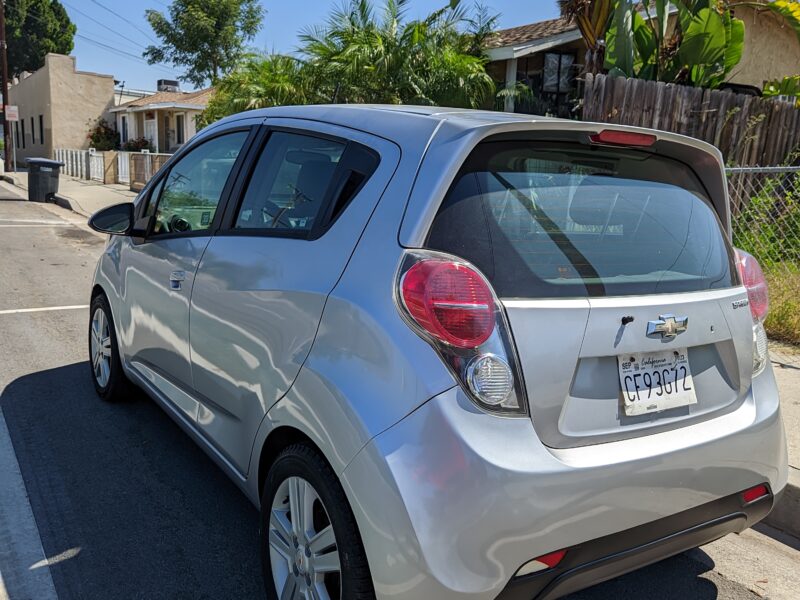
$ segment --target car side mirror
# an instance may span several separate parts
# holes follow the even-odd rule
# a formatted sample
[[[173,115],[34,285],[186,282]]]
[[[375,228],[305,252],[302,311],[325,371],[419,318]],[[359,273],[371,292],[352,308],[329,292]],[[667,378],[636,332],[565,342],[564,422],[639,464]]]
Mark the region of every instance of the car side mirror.
[[[114,235],[130,235],[133,226],[134,210],[134,203],[123,203],[108,207],[97,212],[90,217],[88,224],[93,230],[103,233]]]

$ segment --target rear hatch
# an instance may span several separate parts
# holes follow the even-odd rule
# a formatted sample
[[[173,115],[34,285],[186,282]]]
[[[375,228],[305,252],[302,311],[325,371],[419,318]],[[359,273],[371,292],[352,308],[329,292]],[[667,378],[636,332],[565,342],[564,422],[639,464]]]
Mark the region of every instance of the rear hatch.
[[[680,427],[735,410],[745,399],[752,372],[753,320],[746,306],[747,292],[739,285],[734,253],[709,191],[692,166],[650,148],[621,147],[573,141],[538,141],[507,136],[479,144],[463,165],[435,218],[426,246],[468,259],[486,275],[505,306],[519,358],[535,430],[546,445],[562,448],[612,441]]]

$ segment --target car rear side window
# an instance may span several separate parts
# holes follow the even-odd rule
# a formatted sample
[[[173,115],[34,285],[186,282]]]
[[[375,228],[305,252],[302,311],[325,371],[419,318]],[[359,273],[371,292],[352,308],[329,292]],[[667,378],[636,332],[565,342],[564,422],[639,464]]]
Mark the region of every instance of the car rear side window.
[[[568,144],[505,141],[480,143],[462,167],[437,214],[428,237],[428,247],[461,256],[485,272],[500,297],[538,298],[634,295],[696,291],[735,286],[732,250],[719,220],[696,175],[683,163],[649,152]]]
[[[346,145],[341,142],[299,134],[278,131],[272,133],[256,164],[235,223],[236,229],[256,229],[289,232],[308,232],[314,227],[322,213],[327,195]]]

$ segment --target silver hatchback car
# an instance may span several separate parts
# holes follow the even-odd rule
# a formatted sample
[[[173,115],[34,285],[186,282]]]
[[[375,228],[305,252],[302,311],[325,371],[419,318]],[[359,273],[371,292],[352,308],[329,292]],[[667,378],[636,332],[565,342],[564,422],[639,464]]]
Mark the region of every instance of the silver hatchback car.
[[[102,399],[119,399],[132,381],[154,398],[260,508],[262,563],[268,599],[508,600],[557,597],[751,526],[768,514],[787,481],[786,443],[763,324],[769,299],[757,260],[732,246],[726,184],[719,151],[694,139],[650,130],[499,113],[396,106],[279,107],[236,115],[206,128],[166,163],[132,204],[113,206],[91,217],[94,229],[112,234],[97,267],[91,299],[89,338],[93,382]]]

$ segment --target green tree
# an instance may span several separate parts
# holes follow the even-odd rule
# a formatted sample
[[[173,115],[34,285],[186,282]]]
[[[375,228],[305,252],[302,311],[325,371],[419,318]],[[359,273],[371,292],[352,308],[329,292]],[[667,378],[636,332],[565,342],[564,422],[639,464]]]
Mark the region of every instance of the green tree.
[[[457,0],[421,20],[409,20],[404,16],[409,0],[387,0],[379,12],[369,0],[351,0],[349,4],[333,11],[324,25],[306,30],[300,35],[303,43],[299,56],[275,55],[248,55],[215,86],[215,95],[197,123],[202,126],[233,113],[249,109],[291,104],[327,103],[373,103],[437,105],[474,108],[484,106],[494,97],[495,85],[485,69],[485,43],[495,26],[496,18],[480,5],[472,12],[461,7]]]
[[[264,16],[264,10],[257,0],[174,0],[169,7],[167,16],[157,10],[146,10],[146,18],[162,44],[148,46],[143,55],[150,64],[169,62],[187,69],[180,79],[201,87],[209,80],[213,86],[220,77],[233,69],[246,52],[246,43],[253,39],[259,30]]]
[[[309,72],[297,57],[275,54],[266,55],[250,54],[244,57],[238,66],[226,76],[221,78],[207,107],[200,117],[198,124],[202,127],[228,115],[246,110],[282,105],[305,104],[324,100],[308,78]]]
[[[386,0],[379,14],[370,0],[352,0],[349,4],[332,12],[324,26],[307,29],[301,34],[301,53],[314,80],[326,94],[330,102],[398,103],[479,107],[494,95],[494,83],[486,72],[482,46],[495,20],[484,11],[478,11],[475,18],[470,19],[466,10],[456,1],[420,20],[408,20],[405,13],[410,0]]]
[[[64,7],[56,0],[6,0],[5,7],[8,69],[11,76],[17,76],[24,71],[32,72],[42,67],[47,53],[69,54],[73,48],[73,39],[77,28],[71,21]]]

